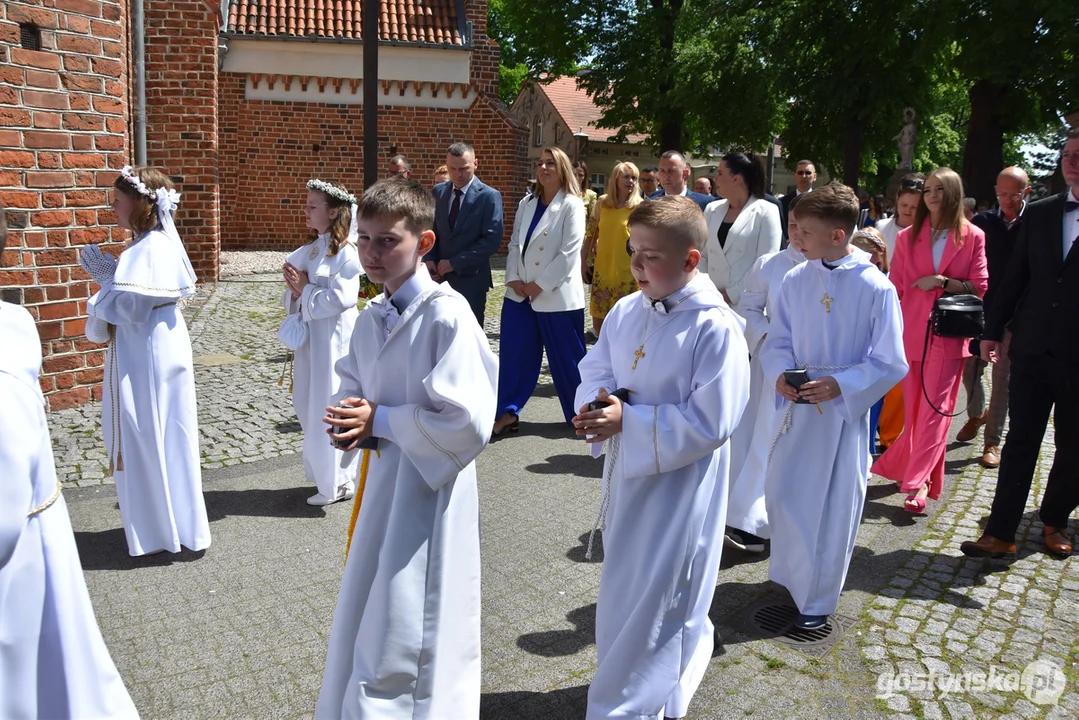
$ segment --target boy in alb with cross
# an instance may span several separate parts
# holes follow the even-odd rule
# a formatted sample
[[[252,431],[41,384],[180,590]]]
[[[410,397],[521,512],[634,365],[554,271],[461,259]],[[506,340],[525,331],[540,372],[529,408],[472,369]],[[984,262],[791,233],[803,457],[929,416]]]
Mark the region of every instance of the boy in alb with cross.
[[[575,399],[581,410],[573,422],[597,456],[606,441],[604,558],[596,614],[598,667],[588,694],[587,719],[684,717],[713,651],[713,628],[707,616],[717,579],[723,542],[730,458],[727,443],[748,402],[750,371],[742,320],[729,308],[708,276],[697,271],[707,232],[704,218],[695,202],[679,196],[667,196],[640,205],[629,215],[631,270],[641,290],[620,300],[606,317],[597,345],[580,364],[582,382]],[[600,410],[588,410],[593,402],[606,403]]]
[[[781,419],[772,445],[765,482],[765,500],[772,536],[769,578],[789,589],[800,614],[795,626],[801,629],[820,628],[836,609],[855,543],[865,497],[869,467],[869,411],[873,405],[908,372],[902,339],[902,320],[896,290],[865,253],[848,244],[860,216],[858,199],[851,188],[834,183],[801,197],[797,207],[798,227],[807,261],[784,275],[778,304],[760,355],[765,378],[774,378],[776,409]],[[786,371],[806,370],[810,380],[796,388],[786,380]]]

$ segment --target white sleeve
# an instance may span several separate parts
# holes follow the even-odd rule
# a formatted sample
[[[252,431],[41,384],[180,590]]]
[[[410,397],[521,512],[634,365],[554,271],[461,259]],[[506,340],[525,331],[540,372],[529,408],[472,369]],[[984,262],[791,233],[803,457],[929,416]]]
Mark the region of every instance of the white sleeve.
[[[609,393],[616,390],[611,361],[609,340],[610,330],[602,330],[594,346],[578,364],[581,381],[575,396],[575,408],[579,410],[583,406],[595,400],[600,390],[605,388]],[[604,443],[593,443],[589,445],[592,457],[598,457],[602,454]],[[608,315],[607,323],[615,319],[616,310],[612,310]],[[606,323],[603,327],[610,327]]]
[[[694,348],[682,348],[693,353],[692,389],[687,400],[678,404],[644,405],[626,405],[623,410],[623,439],[620,456],[627,477],[641,477],[673,471],[696,462],[717,449],[728,440],[741,419],[749,399],[750,371],[748,352],[740,327],[735,323],[715,323],[703,330]]]
[[[770,319],[768,335],[763,344],[760,353],[760,360],[765,383],[765,392],[771,392],[777,409],[785,401],[773,387],[785,370],[795,369],[795,363],[790,318],[790,309],[789,284],[785,281],[781,286],[774,314]]]
[[[431,372],[421,381],[428,397],[426,402],[391,407],[379,406],[375,417],[384,412],[395,442],[432,490],[437,490],[471,464],[488,443],[493,428],[497,397],[497,359],[491,351],[486,338],[463,305],[460,313],[437,322],[429,331],[438,335],[432,342],[437,359]],[[455,298],[446,301],[461,302]]]
[[[536,282],[546,292],[551,292],[561,285],[569,281],[571,274],[578,263],[583,242],[585,227],[585,211],[582,203],[576,197],[567,197],[564,201],[561,228],[561,243],[559,253],[541,272]]]
[[[350,244],[344,243],[338,252],[346,254],[346,259],[338,272],[330,277],[328,287],[320,287],[312,282],[305,286],[299,300],[303,319],[307,321],[326,319],[340,314],[351,307],[355,307],[358,301],[360,286],[360,266],[356,249]]]
[[[88,305],[88,315],[114,325],[130,325],[148,322],[151,313],[155,307],[176,301],[175,297],[157,297],[112,289],[102,289],[95,298],[94,302]]]
[[[767,258],[761,256],[754,264],[748,276],[738,304],[737,312],[746,320],[746,339],[751,355],[756,355],[761,341],[767,333],[769,328],[769,319],[766,315],[765,311],[768,293],[768,284],[767,279],[763,272],[763,266]]]
[[[27,515],[33,500],[33,477],[45,453],[51,454],[43,410],[28,388],[10,376],[0,372],[0,466],[3,470],[0,474],[0,569],[6,566],[14,552],[28,519]]]
[[[515,216],[507,252],[505,279],[505,283],[507,283],[521,279],[518,274],[518,268],[521,239],[518,234],[522,231],[521,222],[523,211],[527,204],[529,198],[525,197],[519,204]]]

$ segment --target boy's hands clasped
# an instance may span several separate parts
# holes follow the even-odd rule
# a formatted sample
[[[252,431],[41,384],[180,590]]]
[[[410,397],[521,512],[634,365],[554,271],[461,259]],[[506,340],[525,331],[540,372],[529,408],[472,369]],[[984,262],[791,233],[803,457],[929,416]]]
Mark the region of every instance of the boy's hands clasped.
[[[623,408],[621,400],[617,397],[609,394],[605,389],[601,389],[595,400],[608,403],[605,407],[597,410],[589,410],[588,404],[581,407],[577,416],[572,419],[578,436],[584,436],[587,443],[602,443],[622,431]]]
[[[835,399],[841,395],[841,389],[834,377],[828,376],[803,384],[800,391],[788,383],[782,374],[776,381],[777,392],[786,399],[794,402],[800,399],[813,403],[819,403]]]
[[[377,406],[362,398],[350,397],[340,401],[344,405],[348,405],[352,407],[333,407],[329,405],[326,409],[328,414],[323,418],[323,422],[330,426],[326,431],[333,442],[342,450],[347,452],[354,449],[363,441],[372,435],[373,423],[373,416]],[[340,434],[334,432],[338,429],[345,429]]]

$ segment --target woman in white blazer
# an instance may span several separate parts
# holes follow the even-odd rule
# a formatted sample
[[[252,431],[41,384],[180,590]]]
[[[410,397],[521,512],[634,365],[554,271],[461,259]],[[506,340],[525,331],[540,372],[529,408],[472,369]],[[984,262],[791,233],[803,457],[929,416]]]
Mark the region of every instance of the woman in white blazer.
[[[717,166],[716,188],[723,199],[709,204],[705,211],[708,228],[708,242],[698,269],[707,273],[732,307],[736,308],[750,271],[759,257],[779,251],[782,237],[780,213],[776,205],[764,199],[764,172],[759,158],[741,153],[731,153],[723,157]]]
[[[519,415],[536,386],[545,349],[553,379],[567,423],[575,416],[574,397],[581,378],[577,367],[586,352],[583,327],[585,302],[580,258],[586,220],[577,180],[568,156],[557,147],[543,150],[538,168],[536,191],[519,203],[508,251],[506,277],[506,290],[501,319],[500,363],[498,389],[498,415],[493,432],[495,437],[518,429]]]

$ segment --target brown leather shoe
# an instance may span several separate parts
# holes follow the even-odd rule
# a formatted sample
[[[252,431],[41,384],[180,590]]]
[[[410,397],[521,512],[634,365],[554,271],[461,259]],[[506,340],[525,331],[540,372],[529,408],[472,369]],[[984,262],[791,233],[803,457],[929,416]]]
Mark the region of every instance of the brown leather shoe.
[[[986,423],[987,411],[979,417],[969,419],[960,430],[955,439],[960,442],[968,442],[974,439],[977,435],[981,427]]]
[[[986,446],[980,463],[987,468],[998,468],[1000,465],[1000,448],[996,446]]]
[[[1072,553],[1073,547],[1071,538],[1067,528],[1060,528],[1049,526],[1042,526],[1043,541],[1046,551],[1050,554],[1059,557],[1069,557]]]
[[[981,558],[1002,558],[1006,555],[1014,555],[1017,550],[1015,543],[1010,543],[988,535],[984,535],[977,541],[965,541],[960,545],[961,552],[968,557]]]

